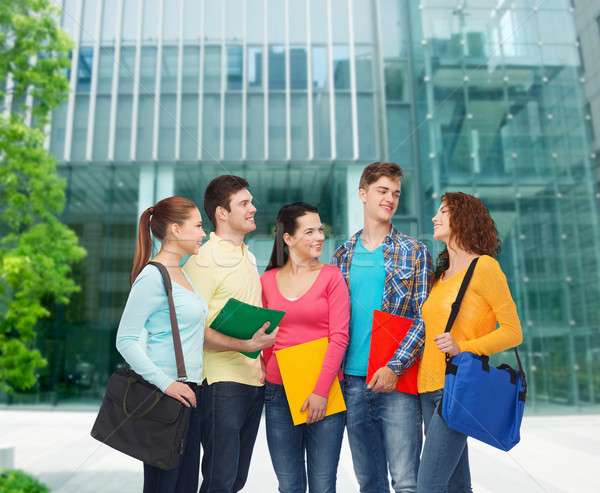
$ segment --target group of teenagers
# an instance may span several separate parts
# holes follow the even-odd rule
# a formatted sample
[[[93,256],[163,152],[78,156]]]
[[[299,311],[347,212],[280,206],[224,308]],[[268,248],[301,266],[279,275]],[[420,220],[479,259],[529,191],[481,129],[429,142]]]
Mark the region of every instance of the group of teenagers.
[[[523,334],[505,277],[495,259],[501,246],[497,230],[483,202],[462,192],[446,193],[433,220],[435,239],[445,244],[434,266],[426,245],[400,232],[391,221],[400,201],[402,169],[394,163],[375,162],[363,169],[357,193],[363,205],[364,227],[336,250],[330,263],[320,261],[325,238],[317,208],[301,201],[280,208],[272,254],[265,272],[260,277],[255,258],[244,242],[244,236],[255,230],[255,208],[247,180],[230,174],[215,178],[206,189],[203,208],[216,230],[205,243],[201,214],[193,200],[175,196],[162,200],[142,213],[131,276],[132,288],[117,332],[117,348],[132,368],[166,394],[193,408],[179,466],[167,471],[144,463],[144,492],[229,493],[241,491],[246,481],[264,406],[267,441],[280,492],[334,493],[343,435],[346,428],[355,474],[362,493],[389,493],[391,487],[394,492],[472,492],[466,436],[449,428],[437,411],[442,396],[447,353],[453,356],[462,351],[488,355],[519,345]],[[317,382],[301,408],[307,412],[306,423],[294,426],[276,356],[278,350],[326,337],[329,341]],[[248,341],[229,337],[209,327],[229,298],[285,312],[284,318],[274,331],[265,324]],[[366,380],[374,309],[411,319],[410,328],[391,359]],[[152,260],[166,266],[172,280],[174,300],[188,380],[178,382],[167,299],[160,271],[149,263],[153,235],[162,245]],[[452,330],[444,334],[445,325],[468,265],[478,256],[478,262]],[[418,395],[395,391],[399,376],[419,358]],[[339,379],[347,411],[326,416],[328,393],[335,379]],[[241,352],[263,351],[256,360]]]

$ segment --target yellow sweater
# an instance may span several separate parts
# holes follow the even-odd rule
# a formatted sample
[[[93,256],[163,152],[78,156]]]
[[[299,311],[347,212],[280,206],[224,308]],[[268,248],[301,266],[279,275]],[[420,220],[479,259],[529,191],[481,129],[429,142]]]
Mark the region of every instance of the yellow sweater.
[[[510,293],[506,279],[497,261],[484,254],[479,260],[462,302],[458,315],[451,329],[451,333],[462,351],[467,351],[480,355],[488,355],[506,350],[520,344],[522,340],[522,332],[515,305]],[[418,389],[420,393],[435,391],[444,387],[445,369],[445,354],[438,349],[433,339],[444,332],[450,313],[452,304],[455,300],[464,277],[466,273],[466,269],[446,280],[437,279],[428,298],[421,309],[425,327],[425,345],[418,376]],[[496,331],[497,321],[499,326]]]

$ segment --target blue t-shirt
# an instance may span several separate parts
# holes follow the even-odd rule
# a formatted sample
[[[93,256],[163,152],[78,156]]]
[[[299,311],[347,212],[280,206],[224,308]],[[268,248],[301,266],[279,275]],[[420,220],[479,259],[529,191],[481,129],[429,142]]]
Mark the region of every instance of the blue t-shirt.
[[[359,236],[352,259],[349,276],[351,309],[350,332],[350,338],[344,372],[350,375],[366,377],[367,373],[373,315],[373,309],[381,310],[385,281],[385,265],[382,246],[371,251],[366,250]]]

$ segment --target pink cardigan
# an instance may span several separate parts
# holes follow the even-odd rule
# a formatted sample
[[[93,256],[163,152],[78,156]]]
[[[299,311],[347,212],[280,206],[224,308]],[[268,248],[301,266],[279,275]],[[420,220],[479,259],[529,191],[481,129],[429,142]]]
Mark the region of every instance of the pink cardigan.
[[[343,377],[341,365],[349,339],[349,320],[350,316],[349,295],[346,283],[339,269],[329,265],[324,265],[316,280],[306,293],[295,301],[289,301],[281,295],[276,282],[277,267],[266,272],[261,276],[263,307],[285,311],[286,314],[279,326],[279,331],[273,346],[264,350],[263,354],[267,367],[267,380],[272,383],[283,385],[277,359],[273,356],[274,351],[325,337],[330,340],[319,378],[313,392],[327,398],[336,373],[341,381]]]

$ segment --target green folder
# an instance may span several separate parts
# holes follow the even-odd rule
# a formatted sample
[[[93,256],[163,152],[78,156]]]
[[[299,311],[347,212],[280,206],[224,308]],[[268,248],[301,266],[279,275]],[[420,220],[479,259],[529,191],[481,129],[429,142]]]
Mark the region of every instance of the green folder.
[[[276,328],[286,313],[281,311],[263,308],[252,305],[230,298],[211,324],[210,327],[217,331],[229,336],[239,339],[249,340],[268,320],[270,325],[266,332],[269,333]],[[246,356],[256,359],[259,355],[261,351],[254,352],[241,352]]]

